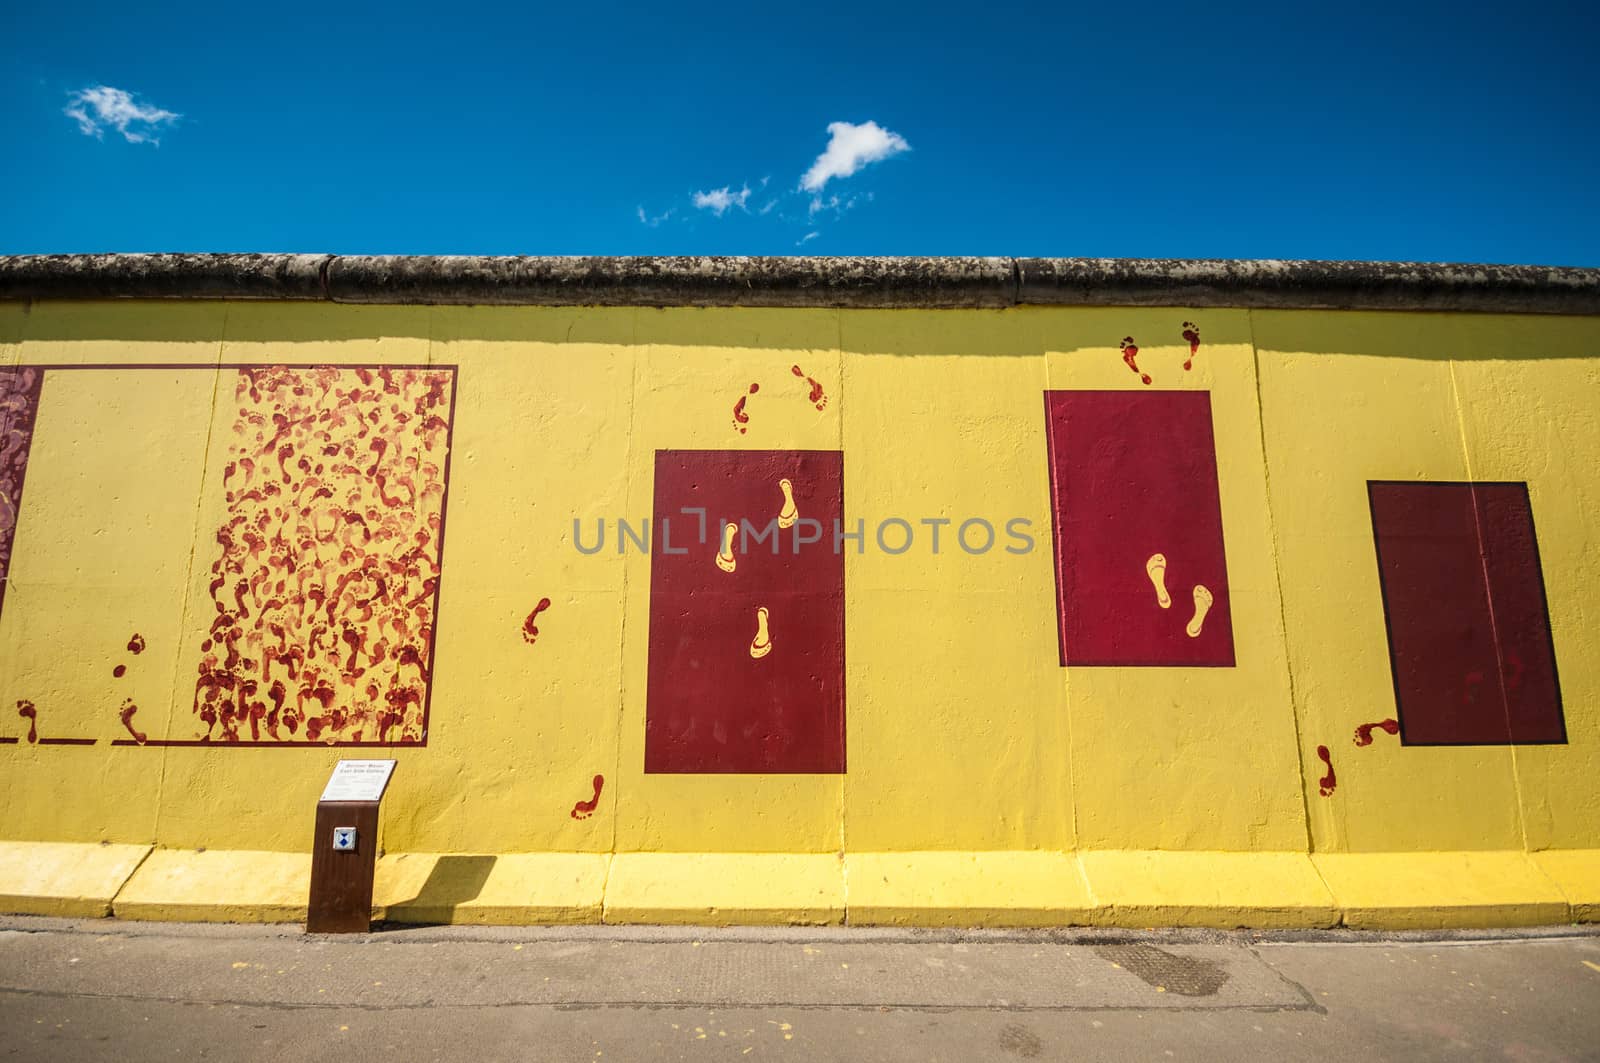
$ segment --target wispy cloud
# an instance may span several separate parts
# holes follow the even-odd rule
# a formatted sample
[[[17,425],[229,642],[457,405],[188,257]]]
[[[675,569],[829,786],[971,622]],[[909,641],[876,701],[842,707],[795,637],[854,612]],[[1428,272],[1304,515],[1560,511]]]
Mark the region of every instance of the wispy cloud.
[[[806,192],[819,193],[833,178],[847,178],[866,166],[911,149],[909,143],[901,136],[870,121],[858,125],[847,122],[832,122],[827,127],[830,137],[828,145],[802,177],[799,187]]]
[[[818,237],[821,234],[817,231],[812,231],[807,233],[796,242],[795,246],[799,247]]]
[[[676,208],[671,208],[658,215],[649,215],[641,204],[637,209],[638,220],[647,227],[656,228],[669,219],[676,213]]]
[[[733,192],[729,186],[706,192],[694,192],[693,203],[697,209],[712,210],[716,216],[721,217],[730,207],[737,207],[742,210],[746,209],[746,204],[751,194],[751,190],[746,182],[739,192]]]
[[[807,217],[812,220],[819,214],[830,212],[835,217],[839,217],[863,201],[870,202],[874,200],[875,194],[871,192],[863,194],[852,194],[845,196],[835,194],[828,196],[814,195],[807,207]]]
[[[100,85],[79,90],[69,95],[69,103],[63,113],[77,122],[81,132],[101,140],[106,129],[114,129],[130,143],[149,143],[159,145],[158,131],[179,121],[182,115],[162,108],[137,102],[133,94],[121,89]]]

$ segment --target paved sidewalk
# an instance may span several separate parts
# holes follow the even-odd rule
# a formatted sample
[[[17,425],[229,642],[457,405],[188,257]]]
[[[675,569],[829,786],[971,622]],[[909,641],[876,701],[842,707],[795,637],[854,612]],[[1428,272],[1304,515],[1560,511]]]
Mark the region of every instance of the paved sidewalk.
[[[637,928],[412,928],[338,938],[307,938],[294,928],[0,918],[0,1056],[19,1059],[431,1060],[835,1060],[1511,1058],[1521,1060],[1600,1059],[1600,932],[1583,929],[1466,935],[1261,934],[1200,932],[913,932],[876,930]]]

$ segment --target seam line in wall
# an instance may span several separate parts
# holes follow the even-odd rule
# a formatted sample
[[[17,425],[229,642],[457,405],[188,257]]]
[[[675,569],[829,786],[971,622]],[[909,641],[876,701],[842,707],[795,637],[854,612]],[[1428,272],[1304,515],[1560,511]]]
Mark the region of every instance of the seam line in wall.
[[[1049,620],[1053,638],[1060,646],[1061,628],[1054,501],[1055,495],[1052,431],[1048,411],[1048,394],[1055,389],[1046,337],[1045,318],[1041,317],[1037,332],[1038,354],[1041,362],[1045,400],[1038,408],[1043,419],[1044,455],[1044,512],[1049,515],[1051,563],[1050,573]],[[1077,855],[1082,846],[1079,818],[1079,808],[1071,695],[1071,669],[1063,664],[1055,670],[1060,675],[1059,695],[1060,713],[1064,725],[1067,756],[1067,799],[1070,811],[1070,847],[1079,868],[1079,876],[1088,891],[1088,876]],[[1035,768],[1042,771],[1043,766],[1036,761]]]
[[[224,300],[213,378],[212,399],[208,412],[205,443],[202,454],[201,471],[191,529],[189,556],[184,578],[177,651],[174,657],[171,692],[167,700],[166,732],[170,739],[179,715],[179,709],[184,687],[179,681],[184,665],[182,654],[184,638],[189,629],[190,609],[196,562],[202,537],[200,524],[211,465],[211,450],[216,418],[218,413],[230,304]],[[162,747],[151,844],[158,844],[162,814],[165,807],[165,787],[170,757],[174,751],[173,746]]]
[[[621,761],[625,742],[627,675],[626,636],[630,603],[629,556],[625,554],[622,561],[621,613],[618,644],[619,678],[617,713],[618,723],[614,744],[613,775],[615,789],[611,809],[611,839],[605,890],[609,891],[609,877],[612,859],[616,852],[621,806]],[[638,307],[629,310],[630,326],[630,340],[628,347],[630,381],[627,393],[627,449],[624,462],[627,478],[624,490],[623,506],[627,507],[631,499],[631,487],[634,474],[635,420],[637,400],[639,348],[638,339]],[[605,918],[607,897],[603,894],[601,919]],[[649,474],[653,485],[653,461]],[[647,553],[646,564],[651,559]]]
[[[1525,853],[1529,848],[1516,743],[1511,740],[1511,721],[1508,697],[1505,688],[1505,671],[1483,530],[1475,483],[1476,475],[1468,442],[1464,411],[1457,377],[1455,359],[1448,362],[1453,404],[1455,408],[1459,439],[1472,507],[1473,521],[1489,616],[1491,638],[1496,658],[1496,685],[1500,692],[1503,716],[1507,726],[1507,750],[1509,755],[1518,833]]]
[[[1306,740],[1301,727],[1300,704],[1295,681],[1288,620],[1282,585],[1279,534],[1272,501],[1271,473],[1265,429],[1265,407],[1262,390],[1260,353],[1254,329],[1254,311],[1246,310],[1258,425],[1258,441],[1263,473],[1264,501],[1266,505],[1274,587],[1278,602],[1278,615],[1284,653],[1285,674],[1290,700],[1290,713],[1295,735],[1295,752],[1307,855],[1316,851],[1315,834],[1312,828],[1308,793],[1311,777],[1311,767],[1307,761]],[[1343,841],[1337,817],[1332,817],[1334,843]]]
[[[848,626],[842,644],[845,655],[843,678],[844,710],[840,717],[840,742],[844,752],[845,771],[838,775],[839,852],[841,883],[841,920],[848,923],[848,880],[845,861],[847,850],[847,825],[846,821],[848,772],[851,756],[849,733],[850,708],[848,695],[849,685]],[[845,425],[847,398],[845,376],[845,355],[843,347],[843,310],[835,309],[835,342],[839,369],[838,418],[838,446],[841,457],[841,485],[849,484],[849,470],[843,468],[847,456],[845,452]],[[848,624],[849,583],[845,572],[848,553],[841,560],[841,581],[844,585],[844,624]],[[844,509],[847,487],[842,486],[840,504],[842,518]]]

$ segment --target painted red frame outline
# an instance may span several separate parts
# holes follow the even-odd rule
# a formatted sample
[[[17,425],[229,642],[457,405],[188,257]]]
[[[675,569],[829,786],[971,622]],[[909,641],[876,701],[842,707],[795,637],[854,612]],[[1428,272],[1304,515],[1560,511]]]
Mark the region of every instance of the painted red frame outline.
[[[433,597],[434,636],[430,641],[428,660],[428,688],[423,707],[421,740],[414,742],[335,742],[296,740],[278,742],[249,740],[229,742],[206,739],[150,739],[142,743],[132,739],[112,739],[109,745],[121,747],[289,748],[294,749],[321,748],[426,748],[429,738],[440,598],[444,577],[444,555],[456,404],[459,380],[459,364],[400,363],[372,362],[354,363],[265,361],[238,363],[154,363],[24,364],[14,368],[35,368],[46,374],[51,371],[114,370],[201,370],[218,373],[285,366],[296,369],[378,369],[448,371],[451,375],[451,393],[440,511],[440,523],[437,561],[439,574]],[[38,745],[93,745],[98,739],[40,738]],[[0,745],[16,744],[18,739],[0,739]]]

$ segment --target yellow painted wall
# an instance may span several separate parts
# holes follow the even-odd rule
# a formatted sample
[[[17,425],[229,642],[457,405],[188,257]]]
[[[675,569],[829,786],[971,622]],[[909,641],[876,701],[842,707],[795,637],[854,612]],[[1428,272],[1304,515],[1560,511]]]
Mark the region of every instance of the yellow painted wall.
[[[1600,319],[1437,314],[1085,308],[960,311],[356,307],[283,303],[0,304],[0,365],[111,365],[103,371],[51,373],[43,391],[0,628],[0,736],[26,733],[11,707],[23,697],[38,705],[40,733],[97,738],[95,746],[0,745],[0,839],[292,851],[308,846],[314,800],[339,756],[395,756],[401,764],[382,812],[390,852],[856,852],[950,850],[1378,851],[1600,849],[1600,613]],[[195,666],[210,607],[206,583],[237,364],[459,365],[430,725],[425,749],[125,747],[116,708],[130,695],[151,738],[192,738]],[[846,553],[846,775],[647,775],[643,772],[650,562],[642,553],[582,555],[571,544],[573,522],[650,515],[656,448],[842,450],[846,520],[868,520],[867,551]],[[1137,335],[1153,386],[1211,391],[1237,668],[1063,668],[1058,665],[1044,390],[1142,387],[1118,355],[1121,336]],[[1403,748],[1389,735],[1355,749],[1354,727],[1395,715],[1365,482],[1380,479],[1526,479],[1537,524],[1569,741],[1565,746]],[[870,540],[873,524],[888,517],[1029,518],[1036,548],[1028,554],[931,552],[922,527],[910,553],[889,557]],[[1183,373],[1182,321],[1198,321],[1205,340],[1193,372]],[[1340,787],[1322,797],[1317,745],[1332,748]],[[593,817],[570,816],[598,773],[607,781]],[[753,380],[748,433],[731,430],[731,406]],[[552,600],[531,647],[520,626],[541,596]],[[791,364],[822,383],[830,402],[815,410]],[[134,630],[149,646],[135,661],[123,647]]]

